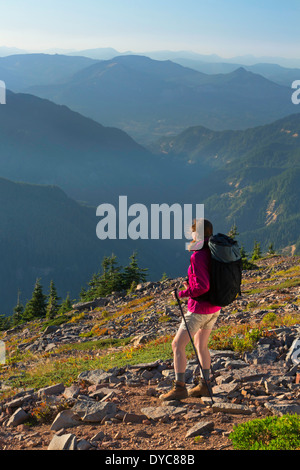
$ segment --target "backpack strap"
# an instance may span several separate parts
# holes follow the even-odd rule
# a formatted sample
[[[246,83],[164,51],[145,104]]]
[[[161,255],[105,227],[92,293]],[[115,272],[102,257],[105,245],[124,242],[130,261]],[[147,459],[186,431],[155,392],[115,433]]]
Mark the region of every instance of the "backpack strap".
[[[208,291],[201,295],[196,297],[191,297],[192,300],[199,301],[209,301],[210,297],[210,290],[208,290]],[[209,240],[205,240],[202,248],[199,250],[197,251],[200,251],[205,248],[208,248],[209,250]],[[194,276],[195,274],[193,269],[193,265],[192,262],[190,262],[191,268],[193,272]]]

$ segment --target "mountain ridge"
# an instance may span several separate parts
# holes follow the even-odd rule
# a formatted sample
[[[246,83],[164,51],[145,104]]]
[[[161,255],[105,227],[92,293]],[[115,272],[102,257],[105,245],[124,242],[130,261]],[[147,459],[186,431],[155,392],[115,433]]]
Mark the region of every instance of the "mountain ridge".
[[[201,127],[191,128],[174,138],[167,138],[158,142],[156,149],[163,153],[169,159],[176,158],[190,161],[191,167],[194,162],[201,162],[205,166],[210,165],[213,169],[199,185],[193,185],[187,190],[204,203],[207,216],[217,220],[219,224],[229,230],[236,222],[243,241],[248,248],[255,237],[264,240],[262,249],[267,250],[268,244],[273,243],[276,247],[292,246],[299,252],[300,244],[300,223],[298,207],[300,196],[298,183],[300,176],[300,115],[294,114],[268,125],[241,131],[232,131],[214,132]]]
[[[275,83],[257,74],[245,71],[241,68],[229,74],[207,75],[169,61],[157,61],[141,56],[118,56],[111,60],[103,61],[86,68],[73,75],[72,79],[61,85],[30,87],[27,91],[43,98],[50,99],[59,104],[65,104],[84,115],[88,116],[105,125],[113,125],[126,131],[138,141],[145,144],[155,140],[156,136],[168,133],[175,134],[190,126],[205,125],[215,130],[224,128],[243,129],[273,121],[297,111],[291,101],[291,89]]]

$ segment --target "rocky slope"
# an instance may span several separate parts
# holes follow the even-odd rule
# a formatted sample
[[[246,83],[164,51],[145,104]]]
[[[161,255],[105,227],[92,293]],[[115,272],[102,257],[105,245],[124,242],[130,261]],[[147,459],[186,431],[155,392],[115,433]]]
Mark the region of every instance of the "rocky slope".
[[[207,398],[189,398],[180,402],[163,403],[158,397],[173,384],[174,374],[171,356],[140,363],[131,360],[133,351],[148,350],[151,344],[166,341],[176,333],[180,319],[180,312],[170,293],[174,287],[178,287],[183,279],[167,280],[163,282],[142,284],[132,295],[115,294],[92,304],[77,304],[69,315],[69,321],[59,325],[47,324],[43,321],[29,323],[1,334],[0,338],[6,343],[7,360],[0,370],[0,449],[30,449],[149,450],[213,450],[232,449],[231,441],[228,437],[234,425],[244,421],[272,414],[300,413],[299,358],[294,350],[296,340],[300,338],[299,257],[286,258],[275,256],[258,262],[258,269],[244,272],[241,298],[222,310],[211,342],[212,368],[214,375],[214,404]],[[103,368],[82,368],[82,359],[112,358],[121,352],[123,356],[123,365]],[[55,363],[77,365],[77,373],[63,382],[54,373],[50,376],[48,368]],[[192,386],[197,366],[194,356],[190,353],[186,377],[188,387]],[[46,385],[42,387],[30,386],[22,378],[37,374],[38,367]],[[115,340],[109,349],[93,349],[99,340]],[[252,334],[260,331],[252,348],[242,347]]]

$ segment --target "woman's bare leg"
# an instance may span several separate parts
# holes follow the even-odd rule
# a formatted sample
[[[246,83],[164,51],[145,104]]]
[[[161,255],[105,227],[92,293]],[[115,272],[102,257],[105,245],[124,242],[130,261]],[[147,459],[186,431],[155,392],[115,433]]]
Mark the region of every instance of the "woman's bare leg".
[[[181,373],[185,373],[187,363],[186,354],[185,350],[187,345],[190,340],[188,332],[185,330],[180,328],[177,333],[173,340],[172,345],[174,364],[174,368],[175,374]]]
[[[210,329],[201,329],[195,334],[194,339],[194,343],[198,353],[200,362],[203,370],[210,370],[211,364],[211,358],[210,353],[208,347],[208,343],[210,335],[212,330]]]

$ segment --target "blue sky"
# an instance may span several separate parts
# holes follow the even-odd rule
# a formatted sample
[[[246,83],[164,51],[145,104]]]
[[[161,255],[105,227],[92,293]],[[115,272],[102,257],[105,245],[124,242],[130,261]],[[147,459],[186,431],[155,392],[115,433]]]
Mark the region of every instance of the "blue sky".
[[[249,54],[298,58],[300,50],[299,45],[300,27],[300,0],[224,0],[65,0],[0,0],[1,16],[0,46],[16,47],[28,50],[45,50],[54,48],[78,50],[101,47],[112,47],[121,52],[128,51],[140,52],[158,50],[189,50],[205,54],[216,54],[226,57]]]

